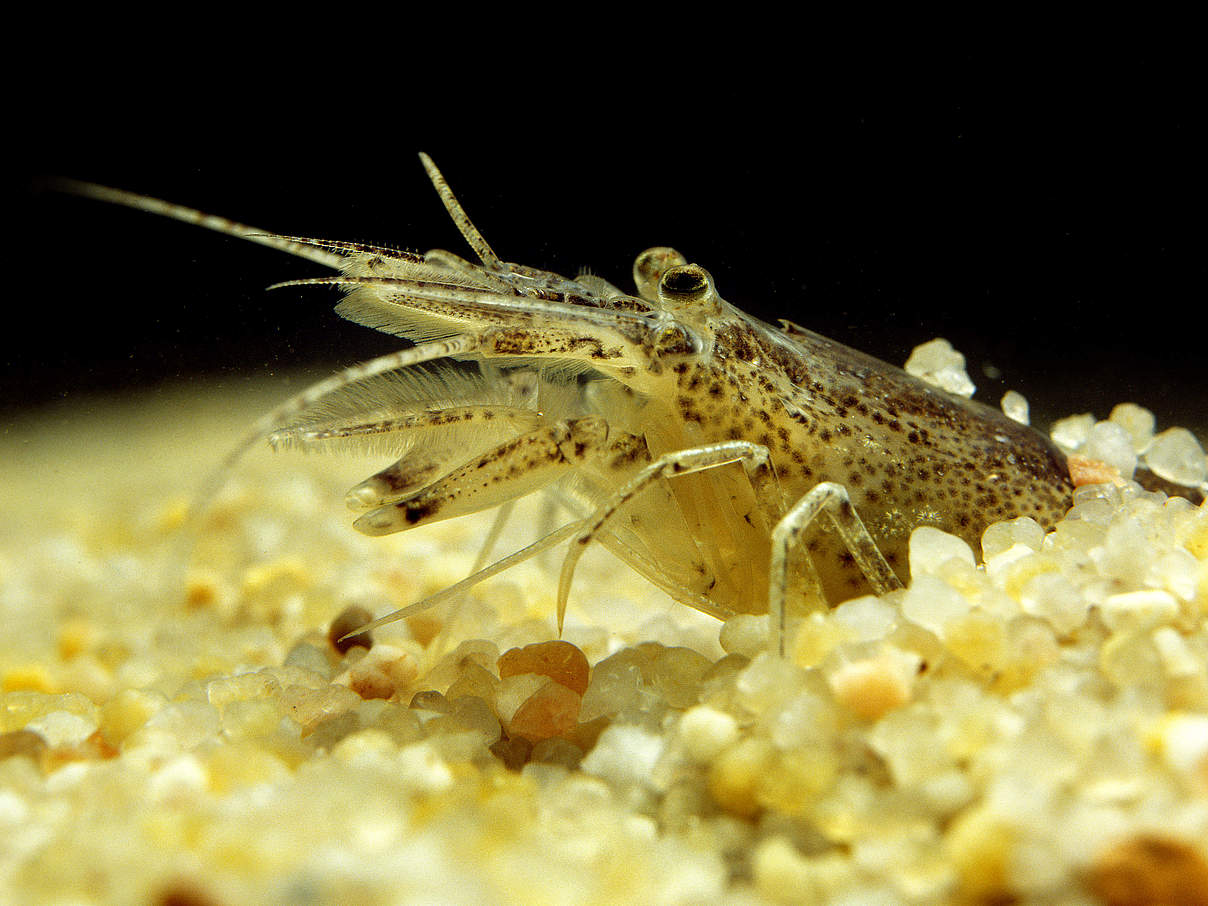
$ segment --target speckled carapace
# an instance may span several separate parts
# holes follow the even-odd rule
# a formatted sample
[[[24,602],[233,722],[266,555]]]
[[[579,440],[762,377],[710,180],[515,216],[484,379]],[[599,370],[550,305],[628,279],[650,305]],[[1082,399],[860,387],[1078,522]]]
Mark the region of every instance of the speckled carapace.
[[[431,161],[421,156],[437,192],[482,264],[439,250],[420,255],[365,244],[285,237],[129,193],[72,183],[70,190],[167,215],[275,247],[336,269],[341,275],[288,282],[337,284],[347,293],[336,310],[350,320],[411,340],[416,345],[347,370],[297,396],[260,421],[251,435],[281,445],[353,444],[390,456],[394,463],[349,492],[349,505],[366,511],[354,524],[368,534],[385,534],[503,505],[539,490],[550,491],[571,516],[564,527],[483,571],[486,576],[553,544],[570,539],[557,597],[560,626],[575,561],[588,542],[597,541],[679,601],[721,618],[738,613],[803,611],[874,589],[885,592],[906,577],[908,538],[916,526],[936,526],[976,545],[984,528],[994,520],[1027,515],[1049,526],[1067,510],[1072,489],[1063,457],[1045,437],[990,408],[946,393],[898,369],[785,321],[778,330],[730,306],[717,294],[710,274],[669,248],[649,249],[634,264],[635,295],[592,275],[573,279],[501,260],[474,228]],[[429,601],[377,620],[375,626],[415,611]]]

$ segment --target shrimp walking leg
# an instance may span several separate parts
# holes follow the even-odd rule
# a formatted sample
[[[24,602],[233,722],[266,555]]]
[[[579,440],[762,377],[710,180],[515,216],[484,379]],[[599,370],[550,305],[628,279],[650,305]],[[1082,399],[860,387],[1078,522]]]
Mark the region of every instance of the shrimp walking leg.
[[[736,462],[743,462],[763,512],[774,520],[783,510],[782,499],[775,478],[768,449],[761,445],[743,441],[732,441],[671,452],[650,463],[585,520],[586,525],[570,543],[560,574],[557,602],[557,625],[561,634],[575,566],[589,543],[600,535],[607,524],[623,506],[659,480],[714,469]],[[720,617],[726,616],[713,608],[704,610]]]
[[[852,505],[847,491],[843,486],[832,482],[824,482],[817,485],[800,499],[776,526],[772,533],[769,591],[769,648],[774,653],[784,654],[786,599],[790,548],[799,543],[803,534],[819,513],[824,512],[829,516],[856,563],[879,595],[902,587],[901,582],[886,561],[879,548]]]

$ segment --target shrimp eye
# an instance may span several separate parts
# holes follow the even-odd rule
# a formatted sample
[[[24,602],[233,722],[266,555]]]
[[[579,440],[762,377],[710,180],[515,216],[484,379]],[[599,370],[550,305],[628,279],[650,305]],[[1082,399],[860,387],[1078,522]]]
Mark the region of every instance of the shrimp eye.
[[[707,301],[713,296],[712,280],[707,270],[695,264],[686,264],[669,268],[663,273],[659,283],[659,294],[662,299],[680,304],[689,303],[702,303]]]
[[[653,301],[657,300],[659,283],[664,273],[670,268],[687,264],[686,257],[671,247],[654,247],[642,252],[635,261],[633,268],[633,279],[640,297]]]
[[[673,268],[665,272],[660,282],[663,291],[675,295],[696,295],[708,288],[708,275],[703,269],[696,265],[686,265]]]

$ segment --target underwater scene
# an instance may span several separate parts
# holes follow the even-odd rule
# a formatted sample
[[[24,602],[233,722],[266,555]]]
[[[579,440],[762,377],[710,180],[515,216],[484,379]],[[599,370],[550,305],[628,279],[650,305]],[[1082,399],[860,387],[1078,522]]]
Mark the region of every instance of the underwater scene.
[[[962,119],[970,157],[942,111],[905,131],[919,142],[887,155],[902,117],[852,121],[832,111],[824,151],[771,150],[740,140],[698,157],[655,149],[643,160],[552,149],[494,155],[422,142],[331,172],[231,158],[194,169],[82,158],[46,163],[34,198],[33,273],[58,275],[24,297],[62,319],[59,338],[31,337],[6,360],[0,454],[0,902],[198,904],[455,903],[1208,904],[1208,403],[1199,315],[1174,314],[1202,295],[1197,250],[1166,220],[1190,157],[1099,195],[1115,157],[1083,169],[1089,137],[1043,153],[1004,124]],[[53,178],[72,177],[190,207],[173,209]]]

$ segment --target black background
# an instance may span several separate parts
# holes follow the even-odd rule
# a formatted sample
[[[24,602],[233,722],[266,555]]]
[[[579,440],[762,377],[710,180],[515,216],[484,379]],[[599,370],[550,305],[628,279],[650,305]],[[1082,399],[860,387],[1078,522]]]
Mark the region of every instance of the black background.
[[[1019,388],[1032,402],[1034,421],[1134,400],[1155,410],[1160,426],[1208,423],[1204,375],[1203,125],[1194,69],[1157,52],[1040,64],[1033,60],[950,53],[917,78],[906,60],[821,65],[772,75],[616,72],[596,82],[444,72],[421,75],[422,90],[405,93],[388,84],[322,90],[304,81],[207,79],[157,95],[154,59],[113,81],[83,81],[27,97],[19,181],[61,174],[151,194],[278,232],[466,252],[415,157],[420,149],[432,154],[478,227],[502,258],[568,273],[587,267],[629,289],[632,257],[648,245],[671,244],[711,271],[725,299],[768,320],[784,317],[901,365],[913,345],[943,335],[967,355],[979,398],[995,405],[1005,388]],[[121,392],[176,381],[271,373],[309,363],[335,367],[396,348],[397,341],[336,318],[329,289],[263,291],[272,281],[323,273],[317,265],[148,215],[29,189],[18,190],[1,397],[7,407],[37,406],[89,392]],[[985,376],[986,363],[1002,370],[1001,381]]]

